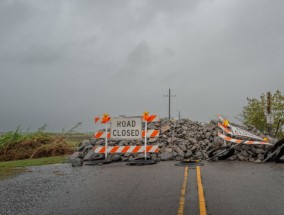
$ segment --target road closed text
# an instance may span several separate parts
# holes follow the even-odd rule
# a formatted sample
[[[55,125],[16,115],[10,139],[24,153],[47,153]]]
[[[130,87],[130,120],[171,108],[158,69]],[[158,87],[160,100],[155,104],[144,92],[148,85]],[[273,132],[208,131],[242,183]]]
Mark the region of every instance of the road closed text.
[[[127,129],[129,130],[113,130],[112,133],[112,137],[126,137],[124,136],[128,137],[132,136],[133,137],[138,137],[139,139],[140,131],[138,130],[133,130]]]
[[[142,121],[141,117],[118,117],[116,118],[112,118],[111,121],[111,138],[114,139],[140,139],[142,136]]]

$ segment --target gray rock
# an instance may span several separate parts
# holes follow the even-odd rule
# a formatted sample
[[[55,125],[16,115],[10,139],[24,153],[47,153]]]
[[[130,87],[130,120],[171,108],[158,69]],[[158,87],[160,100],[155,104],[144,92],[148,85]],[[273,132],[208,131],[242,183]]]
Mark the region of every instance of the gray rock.
[[[228,158],[229,161],[234,161],[238,159],[237,155],[234,155]]]
[[[157,143],[158,147],[160,148],[164,148],[165,146],[165,144],[163,143]]]
[[[205,134],[205,138],[208,139],[210,138],[211,134],[211,132],[206,132]]]
[[[130,161],[135,160],[135,157],[133,155],[129,157],[128,160]]]
[[[84,150],[84,146],[79,146],[78,148],[77,146],[77,151],[82,152]]]
[[[91,150],[84,156],[83,161],[90,161],[94,160],[95,156],[96,158],[96,153],[92,150]]]
[[[188,140],[191,144],[196,145],[198,142],[196,138],[189,138]]]
[[[263,162],[259,159],[258,159],[254,162],[259,164]]]
[[[161,130],[160,128],[162,134],[163,134],[171,129],[171,126],[170,125],[166,125],[162,127],[161,126]]]
[[[169,137],[167,140],[168,143],[172,143],[176,141],[178,139],[175,137]]]
[[[123,140],[119,141],[118,145],[121,146],[125,146],[129,145],[128,141],[126,140]]]
[[[180,161],[184,159],[183,157],[179,156],[178,155],[175,159],[176,161]]]
[[[78,158],[75,158],[70,160],[72,167],[76,167],[84,165],[83,164],[83,163],[82,159]]]
[[[247,153],[250,155],[255,156],[257,154],[255,153],[251,150],[247,150]]]
[[[182,144],[179,144],[179,148],[184,152],[188,151],[187,150],[187,149],[186,145]]]
[[[256,149],[256,153],[259,154],[265,154],[265,151],[264,150],[259,148],[260,149]]]
[[[264,161],[264,155],[262,154],[258,154],[257,158],[262,161],[263,159]]]
[[[248,151],[245,151],[245,150],[241,152],[241,155],[245,157],[248,157],[250,155],[246,152]]]
[[[153,123],[149,123],[147,126],[148,129],[157,129],[157,126]]]
[[[192,146],[190,150],[191,150],[194,154],[197,148],[197,146]]]
[[[145,158],[145,154],[144,153],[140,153],[136,155],[135,159],[144,159]],[[148,159],[152,158],[151,157],[151,156],[148,152],[146,155],[147,160]]]
[[[96,141],[96,145],[98,146],[103,145],[105,144],[105,140],[104,139],[100,139]]]
[[[241,161],[248,161],[248,159],[242,155],[241,154],[237,154],[238,159]]]
[[[193,154],[191,150],[188,150],[184,156],[185,159],[187,159],[193,156]]]
[[[157,142],[158,138],[151,138],[147,141],[150,143],[152,143]]]
[[[83,150],[82,152],[84,155],[88,153],[93,147],[92,145],[86,145]]]
[[[122,161],[125,162],[123,161],[128,161],[130,159],[127,157],[122,157]]]
[[[173,153],[165,152],[166,153],[162,153],[160,157],[161,161],[165,161],[172,160],[176,157],[175,156]]]
[[[170,153],[174,152],[173,151],[173,149],[171,148],[167,148],[166,147],[165,152]]]
[[[96,145],[96,139],[91,139],[89,140],[91,145],[94,146]]]
[[[81,157],[81,153],[79,152],[74,152],[69,158],[70,160],[74,159],[79,158]]]
[[[175,150],[177,152],[178,156],[183,157],[184,157],[185,153],[184,154],[183,150],[178,147],[176,147]]]
[[[217,144],[222,145],[224,142],[224,140],[218,136],[215,136],[214,138],[214,142]]]
[[[122,160],[122,157],[120,155],[116,154],[111,156],[111,160],[114,162],[117,162]]]
[[[249,162],[255,162],[255,159],[251,157],[250,159],[249,157]]]
[[[204,156],[203,155],[201,151],[197,151],[196,154],[197,159],[203,159]]]
[[[126,153],[125,152],[124,157],[128,157],[128,158],[132,156],[132,153]]]

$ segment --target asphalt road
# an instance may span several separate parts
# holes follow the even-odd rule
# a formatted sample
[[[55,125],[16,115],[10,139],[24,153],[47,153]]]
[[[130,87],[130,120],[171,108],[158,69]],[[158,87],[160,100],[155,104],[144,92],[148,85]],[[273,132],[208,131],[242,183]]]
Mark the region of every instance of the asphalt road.
[[[123,163],[114,163],[102,166],[86,166],[73,168],[68,164],[52,165],[28,168],[30,171],[8,180],[0,181],[0,214],[96,214],[100,215],[107,214],[170,214],[178,214],[184,178],[185,167],[178,167],[173,164],[178,162],[161,162],[155,165],[147,166],[128,166]],[[280,215],[284,214],[284,164],[258,164],[243,162],[204,162],[205,165],[201,167],[201,174],[206,206],[208,215],[232,215],[236,214],[249,215]],[[199,214],[199,195],[197,185],[197,174],[195,168],[189,168],[185,192],[183,214]]]

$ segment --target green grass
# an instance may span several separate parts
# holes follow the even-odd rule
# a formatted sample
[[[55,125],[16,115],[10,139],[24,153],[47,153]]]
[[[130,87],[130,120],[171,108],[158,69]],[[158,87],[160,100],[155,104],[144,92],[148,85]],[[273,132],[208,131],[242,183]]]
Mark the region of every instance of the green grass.
[[[22,142],[34,140],[43,139],[47,141],[50,141],[50,135],[41,131],[40,131],[33,133],[27,133],[25,134],[20,132],[18,128],[15,132],[9,132],[4,134],[0,136],[0,150],[3,149],[10,144],[10,145],[20,143],[18,142]]]
[[[20,160],[14,161],[10,161],[0,162],[0,179],[4,179],[15,175],[19,173],[21,173],[27,171],[25,167],[32,166],[37,166],[41,165],[54,164],[67,162],[68,157],[66,156],[58,156],[56,157],[52,157],[33,159]]]

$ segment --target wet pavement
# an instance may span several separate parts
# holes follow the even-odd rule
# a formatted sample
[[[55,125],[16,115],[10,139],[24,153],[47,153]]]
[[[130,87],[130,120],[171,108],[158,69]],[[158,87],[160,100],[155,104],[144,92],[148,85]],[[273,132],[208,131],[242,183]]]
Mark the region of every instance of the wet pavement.
[[[87,166],[72,168],[70,164],[49,165],[29,168],[30,172],[26,172],[11,179],[0,181],[0,214],[99,214],[177,214],[184,175],[184,168],[173,165],[178,162],[161,162],[155,165],[145,166],[128,166],[123,163],[116,163],[100,166]],[[201,167],[201,173],[207,210],[207,214],[214,215],[226,214],[259,215],[280,215],[284,214],[284,164],[259,164],[243,162],[204,162],[205,165]],[[189,168],[184,207],[184,214],[199,214],[199,207],[196,177],[196,172],[195,168]]]

